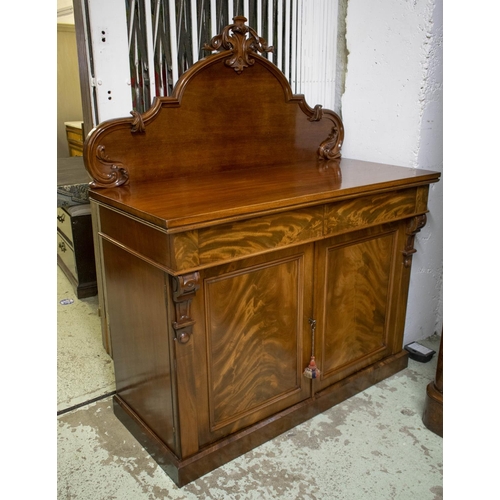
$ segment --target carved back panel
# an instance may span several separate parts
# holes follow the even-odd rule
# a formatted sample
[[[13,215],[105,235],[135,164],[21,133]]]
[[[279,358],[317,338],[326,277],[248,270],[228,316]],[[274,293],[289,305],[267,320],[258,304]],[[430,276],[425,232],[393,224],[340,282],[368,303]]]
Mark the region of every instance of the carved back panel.
[[[289,84],[282,72],[267,59],[256,53],[272,50],[252,29],[245,25],[245,17],[236,17],[233,24],[228,26],[206,46],[207,50],[221,50],[194,64],[179,80],[171,97],[156,98],[151,108],[143,114],[133,112],[131,117],[112,120],[102,123],[92,130],[85,142],[84,149],[85,166],[93,179],[93,188],[119,186],[127,183],[162,180],[177,176],[189,176],[235,169],[262,168],[271,165],[287,165],[298,162],[317,162],[318,158],[326,160],[339,159],[344,133],[341,118],[331,110],[323,110],[319,105],[312,109],[301,95],[293,95]]]

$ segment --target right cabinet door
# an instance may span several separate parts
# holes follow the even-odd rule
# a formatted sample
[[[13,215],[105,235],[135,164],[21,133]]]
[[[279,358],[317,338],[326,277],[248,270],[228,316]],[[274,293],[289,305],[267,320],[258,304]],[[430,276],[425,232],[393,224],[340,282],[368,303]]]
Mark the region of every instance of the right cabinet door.
[[[320,371],[320,378],[315,381],[315,393],[387,356],[400,349],[395,348],[397,305],[401,261],[398,240],[400,224],[394,223],[331,238],[316,244],[315,317],[316,321],[315,346],[316,363]]]

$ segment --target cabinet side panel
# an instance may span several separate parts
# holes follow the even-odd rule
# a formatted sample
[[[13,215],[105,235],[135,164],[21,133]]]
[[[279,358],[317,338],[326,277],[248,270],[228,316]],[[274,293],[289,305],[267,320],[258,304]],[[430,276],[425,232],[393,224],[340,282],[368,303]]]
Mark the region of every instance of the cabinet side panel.
[[[112,346],[108,328],[107,318],[106,297],[106,289],[104,275],[104,269],[102,259],[101,239],[99,237],[100,226],[99,207],[95,202],[91,201],[90,203],[91,209],[91,215],[93,235],[93,240],[95,252],[96,274],[98,292],[99,310],[99,315],[101,319],[101,330],[103,346],[108,354],[113,358],[112,350]]]
[[[165,300],[165,277],[162,271],[103,239],[102,244],[107,291],[107,307],[109,326],[113,348],[117,394],[168,447],[175,451],[175,445],[170,364],[168,327]]]

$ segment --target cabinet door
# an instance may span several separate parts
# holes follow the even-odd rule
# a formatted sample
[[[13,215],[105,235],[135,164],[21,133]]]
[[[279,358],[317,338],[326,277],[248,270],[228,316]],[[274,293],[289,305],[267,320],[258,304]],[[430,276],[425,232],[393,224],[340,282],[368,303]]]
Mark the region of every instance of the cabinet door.
[[[326,240],[317,244],[316,263],[317,278],[316,291],[315,317],[317,321],[315,344],[316,362],[320,372],[320,378],[315,383],[315,392],[320,390],[373,363],[391,354],[393,330],[391,318],[394,314],[393,301],[393,293],[397,264],[401,265],[401,259],[397,259],[397,224],[363,231]]]
[[[311,381],[302,376],[303,368],[307,366],[310,353],[310,331],[308,320],[312,312],[312,285],[313,245],[306,245],[244,260],[206,270],[202,274],[203,285],[198,293],[204,310],[204,336],[196,338],[197,361],[206,368],[198,372],[198,414],[200,446],[206,444],[248,426],[311,396]],[[197,299],[193,314],[200,303]]]

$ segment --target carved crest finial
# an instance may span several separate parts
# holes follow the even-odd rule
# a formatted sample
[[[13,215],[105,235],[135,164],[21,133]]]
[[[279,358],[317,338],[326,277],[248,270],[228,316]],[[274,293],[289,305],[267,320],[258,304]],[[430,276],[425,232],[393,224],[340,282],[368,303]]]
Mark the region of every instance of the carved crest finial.
[[[131,131],[135,133],[135,132],[144,133],[145,131],[145,127],[144,122],[142,116],[139,112],[133,110],[129,113],[133,116],[133,120],[131,126]]]
[[[246,25],[247,19],[243,16],[237,16],[233,18],[234,24],[229,25],[224,28],[221,34],[214,36],[209,44],[204,45],[203,49],[211,51],[228,50],[233,51],[233,56],[224,62],[226,65],[232,68],[239,74],[247,67],[252,66],[256,61],[250,56],[255,53],[273,52],[273,47],[267,47],[267,41],[259,36],[255,30]]]

